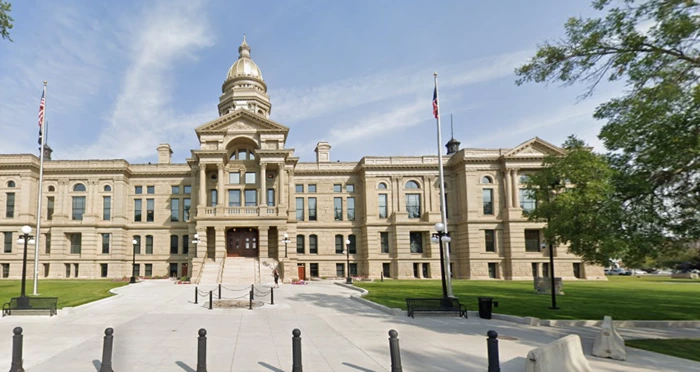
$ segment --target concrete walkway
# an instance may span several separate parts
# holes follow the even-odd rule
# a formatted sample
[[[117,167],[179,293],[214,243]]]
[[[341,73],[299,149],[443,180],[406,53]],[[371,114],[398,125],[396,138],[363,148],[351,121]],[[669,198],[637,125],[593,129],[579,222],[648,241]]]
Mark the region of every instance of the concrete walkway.
[[[523,371],[527,352],[570,332],[582,333],[585,350],[590,351],[594,330],[523,326],[499,321],[445,317],[392,317],[347,298],[357,292],[325,282],[313,282],[306,286],[285,285],[275,291],[275,304],[253,309],[209,309],[193,304],[194,285],[174,285],[169,281],[148,281],[117,289],[119,295],[74,309],[72,313],[50,318],[10,316],[0,319],[0,370],[10,368],[12,330],[16,325],[24,328],[24,366],[27,372],[99,371],[103,333],[106,326],[115,328],[113,370],[135,372],[195,372],[197,332],[200,327],[208,330],[208,371],[291,371],[291,329],[298,328],[302,331],[303,363],[305,372],[348,371],[391,371],[387,331],[395,328],[399,333],[404,371],[483,371],[487,369],[485,333],[492,328],[500,334],[501,371]],[[700,371],[700,364],[680,359],[628,348],[628,362],[616,362],[589,357],[594,371]]]

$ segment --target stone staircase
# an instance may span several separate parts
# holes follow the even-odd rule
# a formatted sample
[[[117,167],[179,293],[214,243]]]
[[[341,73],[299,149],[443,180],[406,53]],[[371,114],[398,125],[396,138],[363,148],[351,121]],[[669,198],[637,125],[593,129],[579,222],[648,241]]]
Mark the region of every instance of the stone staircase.
[[[242,284],[246,285],[255,284],[258,282],[257,259],[244,257],[227,257],[222,274],[222,284]]]
[[[204,263],[199,284],[218,284],[219,275],[221,266],[221,261],[216,261],[207,259]]]

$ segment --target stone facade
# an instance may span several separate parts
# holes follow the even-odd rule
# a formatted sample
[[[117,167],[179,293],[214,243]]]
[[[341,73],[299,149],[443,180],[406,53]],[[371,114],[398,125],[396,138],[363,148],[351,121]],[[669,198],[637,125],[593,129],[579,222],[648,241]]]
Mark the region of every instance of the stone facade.
[[[171,164],[172,149],[165,143],[157,147],[158,164],[131,164],[124,160],[47,160],[44,167],[41,234],[39,241],[39,277],[58,278],[72,277],[85,278],[130,276],[135,238],[137,242],[136,261],[140,275],[197,276],[206,260],[219,260],[228,254],[227,231],[237,229],[256,231],[259,258],[279,264],[284,279],[301,276],[342,277],[346,269],[345,240],[354,239],[354,248],[350,248],[351,273],[364,277],[377,278],[383,273],[392,278],[440,278],[439,246],[429,240],[435,224],[441,220],[438,156],[364,157],[358,162],[331,162],[331,143],[318,142],[315,162],[303,164],[285,144],[290,129],[269,119],[272,106],[259,68],[250,58],[250,49],[245,40],[239,49],[241,55],[229,71],[220,96],[219,117],[194,129],[201,145],[183,164]],[[540,169],[545,154],[561,154],[563,150],[536,137],[512,149],[457,149],[453,139],[444,162],[452,273],[455,278],[480,279],[527,279],[542,275],[548,261],[548,250],[541,250],[537,234],[544,224],[531,222],[522,216],[521,177]],[[16,243],[22,225],[36,227],[39,157],[32,155],[0,155],[0,232],[4,232],[4,248],[0,253],[3,276],[14,278],[21,276],[22,248]],[[556,274],[565,278],[605,279],[601,267],[585,265],[563,247],[554,248]],[[34,247],[29,248],[28,274],[33,272]],[[286,232],[290,240],[286,247],[282,241]],[[191,242],[197,233],[199,243]]]

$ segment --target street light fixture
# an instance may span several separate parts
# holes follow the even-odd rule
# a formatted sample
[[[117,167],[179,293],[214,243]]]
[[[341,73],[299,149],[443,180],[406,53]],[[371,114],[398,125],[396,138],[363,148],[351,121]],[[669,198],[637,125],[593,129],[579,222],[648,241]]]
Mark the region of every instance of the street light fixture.
[[[549,245],[549,261],[551,285],[551,300],[552,304],[549,308],[553,310],[557,310],[559,309],[556,304],[556,297],[555,276],[554,265],[553,248],[553,244],[550,238]],[[548,201],[548,205],[551,201],[551,195],[556,187],[560,185],[560,179],[556,179],[551,182],[547,195]],[[547,220],[547,227],[549,228],[551,220],[551,217],[548,213]],[[543,250],[546,247],[545,243],[542,243]]]
[[[439,243],[440,257],[441,273],[443,296],[443,298],[447,298],[446,271],[444,259],[444,253],[443,242],[447,243],[451,242],[451,238],[449,234],[445,232],[445,225],[442,223],[436,223],[434,227],[437,232],[431,235],[431,243]]]
[[[291,241],[289,238],[289,237],[288,233],[284,233],[284,239],[280,242],[284,243],[285,247],[285,258],[289,257],[288,256],[288,254],[287,249],[288,245]]]
[[[350,274],[350,270],[349,253],[349,247],[351,242],[348,238],[345,242],[346,243],[346,247],[347,267],[347,271],[346,284],[352,284],[353,282]]]
[[[132,270],[132,274],[130,280],[130,284],[132,284],[136,283],[135,270],[135,261],[136,247],[137,243],[138,243],[136,239],[133,239],[132,241],[133,247]]]
[[[197,245],[202,242],[201,241],[199,238],[199,236],[196,232],[194,235],[194,240],[193,238],[192,242],[195,246],[194,255],[194,257],[197,257]]]
[[[21,288],[21,294],[17,304],[20,309],[29,307],[29,299],[26,295],[26,274],[27,254],[27,250],[28,244],[35,244],[34,237],[29,235],[33,229],[30,226],[26,225],[21,228],[21,234],[17,242],[19,244],[24,244],[23,259],[22,273]]]

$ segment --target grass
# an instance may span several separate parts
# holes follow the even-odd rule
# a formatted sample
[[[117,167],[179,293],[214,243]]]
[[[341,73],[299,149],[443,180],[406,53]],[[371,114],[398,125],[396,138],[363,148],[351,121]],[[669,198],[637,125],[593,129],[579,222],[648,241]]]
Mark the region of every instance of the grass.
[[[672,356],[696,361],[700,362],[700,355],[697,350],[700,350],[700,339],[637,339],[624,341],[626,346],[637,348]]]
[[[519,316],[530,316],[545,319],[571,319],[602,320],[605,315],[610,315],[615,320],[700,320],[700,280],[674,279],[667,277],[648,276],[630,277],[609,277],[610,281],[564,281],[563,288],[565,295],[556,296],[559,310],[550,310],[551,296],[534,294],[533,281],[487,281],[453,280],[453,292],[469,310],[478,310],[477,297],[484,296],[492,297],[499,302],[499,307],[494,309],[495,313]],[[442,295],[440,280],[389,280],[382,282],[355,282],[356,286],[367,289],[370,293],[364,298],[392,308],[406,308],[405,298],[436,298]]]
[[[41,297],[58,297],[58,308],[79,306],[93,301],[112,296],[109,290],[115,288],[128,284],[127,282],[113,282],[109,280],[41,280],[38,284],[38,291]],[[9,302],[12,297],[19,297],[21,290],[21,280],[0,280],[0,305]],[[26,290],[27,294],[32,294],[33,284],[31,280],[26,280]]]

